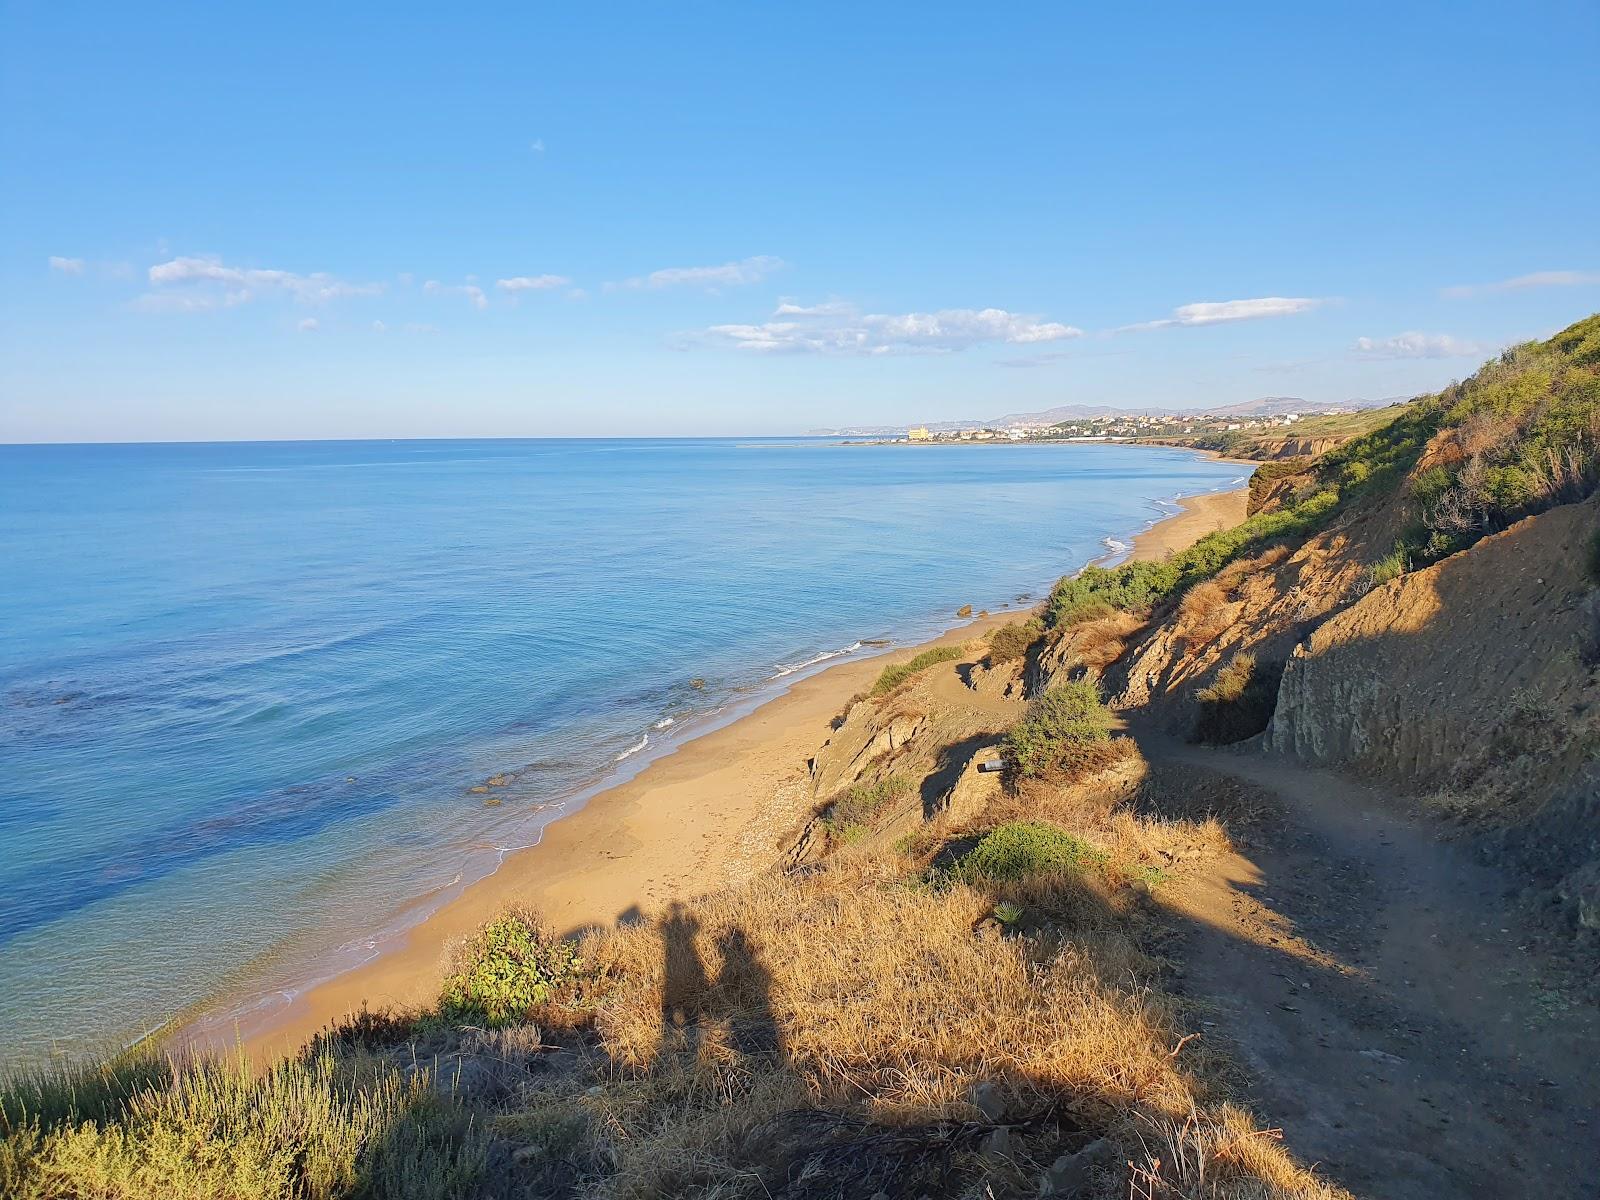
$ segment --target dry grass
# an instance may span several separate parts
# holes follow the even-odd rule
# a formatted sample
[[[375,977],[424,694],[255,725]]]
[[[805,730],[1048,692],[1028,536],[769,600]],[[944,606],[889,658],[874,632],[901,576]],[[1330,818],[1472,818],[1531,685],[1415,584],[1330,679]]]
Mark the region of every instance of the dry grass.
[[[1082,621],[1069,627],[1065,635],[1068,640],[1068,655],[1071,661],[1082,665],[1095,672],[1101,671],[1119,658],[1126,648],[1129,639],[1146,625],[1146,621],[1129,612],[1118,610],[1091,620]]]
[[[1281,1131],[1257,1128],[1245,1112],[1224,1104],[1215,1115],[1204,1115],[1195,1109],[1180,1119],[1167,1115],[1153,1116],[1142,1114],[1137,1132],[1139,1150],[1132,1162],[1129,1200],[1210,1200],[1221,1195],[1251,1200],[1285,1196],[1322,1197],[1332,1200],[1342,1194],[1319,1181],[1312,1173],[1287,1161],[1280,1147]]]
[[[1179,606],[1178,618],[1182,636],[1192,643],[1206,643],[1217,637],[1233,623],[1236,608],[1230,602],[1228,590],[1218,578],[1197,584],[1186,592]]]

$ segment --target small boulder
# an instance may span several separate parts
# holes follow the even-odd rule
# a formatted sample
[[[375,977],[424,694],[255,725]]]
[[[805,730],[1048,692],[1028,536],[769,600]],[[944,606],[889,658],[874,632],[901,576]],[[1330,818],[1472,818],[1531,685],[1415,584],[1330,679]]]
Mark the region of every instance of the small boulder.
[[[1046,1197],[1067,1198],[1080,1196],[1086,1193],[1091,1173],[1096,1169],[1109,1166],[1115,1157],[1115,1148],[1106,1138],[1099,1138],[1075,1153],[1059,1157],[1046,1173],[1041,1182],[1040,1195]]]
[[[997,1084],[990,1082],[983,1082],[974,1086],[969,1093],[968,1100],[989,1122],[998,1122],[1004,1118],[1008,1110],[1008,1103],[1002,1090]]]

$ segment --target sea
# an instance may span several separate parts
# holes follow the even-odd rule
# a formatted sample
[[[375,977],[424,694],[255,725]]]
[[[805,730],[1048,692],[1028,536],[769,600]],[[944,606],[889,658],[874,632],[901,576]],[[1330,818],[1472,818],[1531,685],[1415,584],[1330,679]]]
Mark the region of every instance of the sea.
[[[424,916],[587,797],[835,661],[915,642],[955,625],[957,607],[1026,609],[1061,575],[1118,552],[1183,497],[1241,483],[1241,467],[1180,449],[1106,444],[851,445],[828,439],[567,440],[563,439],[0,446],[0,1069],[112,1050],[151,1035],[183,1013],[246,1014],[376,954],[397,929]]]

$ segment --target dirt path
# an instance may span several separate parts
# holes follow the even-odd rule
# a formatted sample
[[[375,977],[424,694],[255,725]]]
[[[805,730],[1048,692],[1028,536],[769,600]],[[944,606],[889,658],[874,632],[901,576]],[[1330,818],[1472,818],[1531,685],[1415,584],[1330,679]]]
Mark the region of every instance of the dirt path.
[[[1171,889],[1168,904],[1185,920],[1179,991],[1201,1006],[1202,1030],[1232,1046],[1250,1076],[1245,1089],[1261,1115],[1282,1125],[1288,1146],[1358,1196],[1390,1198],[1515,1197],[1593,1199],[1600,1195],[1600,1016],[1558,983],[1561,974],[1533,950],[1527,931],[1506,901],[1510,881],[1439,839],[1434,830],[1355,782],[1253,753],[1206,750],[1140,738],[1147,758],[1244,779],[1272,798],[1275,812],[1219,870]]]

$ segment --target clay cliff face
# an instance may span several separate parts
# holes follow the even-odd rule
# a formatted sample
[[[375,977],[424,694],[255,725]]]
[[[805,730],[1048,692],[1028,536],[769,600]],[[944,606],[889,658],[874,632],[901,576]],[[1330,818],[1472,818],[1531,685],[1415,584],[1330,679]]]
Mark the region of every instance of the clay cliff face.
[[[1579,551],[1600,515],[1599,498],[1534,516],[1447,559],[1377,587],[1318,626],[1289,654],[1266,746],[1317,764],[1355,763],[1416,788],[1451,782],[1462,762],[1476,760],[1509,721],[1530,710],[1563,711],[1592,703],[1593,674],[1581,660],[1593,619],[1587,599],[1593,593]]]

